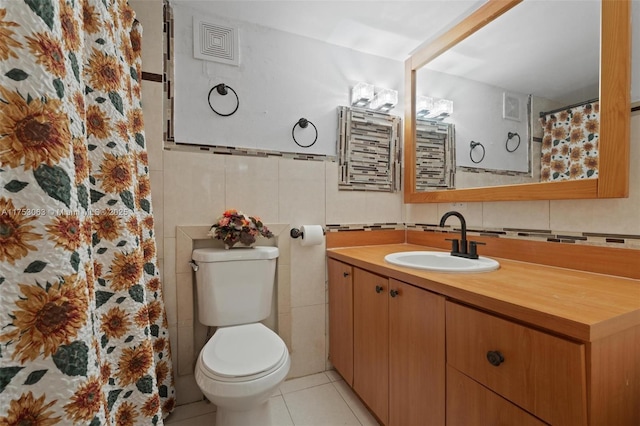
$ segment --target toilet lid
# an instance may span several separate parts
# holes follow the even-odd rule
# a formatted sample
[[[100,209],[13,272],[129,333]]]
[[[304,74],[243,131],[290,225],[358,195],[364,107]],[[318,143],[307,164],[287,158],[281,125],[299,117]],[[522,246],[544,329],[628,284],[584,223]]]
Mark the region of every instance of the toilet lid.
[[[239,377],[255,375],[270,370],[279,364],[287,352],[286,346],[278,335],[260,323],[220,328],[215,332],[213,337],[208,341],[202,351],[201,359],[203,367],[214,375],[225,377]]]

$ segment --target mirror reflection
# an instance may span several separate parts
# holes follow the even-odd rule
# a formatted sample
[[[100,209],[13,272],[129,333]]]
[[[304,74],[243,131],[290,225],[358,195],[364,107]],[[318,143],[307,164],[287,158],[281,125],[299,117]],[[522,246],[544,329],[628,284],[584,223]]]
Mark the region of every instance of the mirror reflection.
[[[547,2],[525,1],[416,71],[416,95],[453,100],[453,113],[440,121],[455,128],[455,188],[466,188],[539,182],[598,178],[599,80],[600,1]],[[416,191],[427,191],[440,189],[417,184]],[[416,152],[417,164],[420,164],[420,154]],[[419,167],[416,171],[416,181],[421,173]]]

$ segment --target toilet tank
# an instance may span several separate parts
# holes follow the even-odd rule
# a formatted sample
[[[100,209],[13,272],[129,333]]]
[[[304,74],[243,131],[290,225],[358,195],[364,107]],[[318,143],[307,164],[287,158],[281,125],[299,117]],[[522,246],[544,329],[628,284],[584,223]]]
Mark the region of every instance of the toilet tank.
[[[227,326],[258,322],[270,316],[275,279],[276,260],[279,254],[277,247],[258,246],[253,248],[231,249],[209,248],[195,249],[192,254],[192,259],[198,266],[196,273],[196,283],[198,306],[198,314],[200,323],[209,326]]]

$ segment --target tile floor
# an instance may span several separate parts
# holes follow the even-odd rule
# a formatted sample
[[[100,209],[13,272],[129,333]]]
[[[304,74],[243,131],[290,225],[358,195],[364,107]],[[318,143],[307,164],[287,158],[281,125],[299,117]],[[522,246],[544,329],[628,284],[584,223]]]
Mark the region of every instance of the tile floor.
[[[285,381],[268,401],[271,407],[272,424],[276,426],[286,426],[355,425],[378,426],[377,422],[349,387],[334,370]],[[164,423],[169,426],[215,426],[215,413],[213,405],[204,401],[177,407]]]

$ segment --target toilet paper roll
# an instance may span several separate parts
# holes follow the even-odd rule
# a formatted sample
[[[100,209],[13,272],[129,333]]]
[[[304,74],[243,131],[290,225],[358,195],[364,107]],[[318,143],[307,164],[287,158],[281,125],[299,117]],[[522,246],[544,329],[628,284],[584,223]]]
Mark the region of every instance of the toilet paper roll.
[[[303,246],[313,246],[322,244],[324,240],[324,232],[322,226],[318,225],[302,225],[300,229],[303,235],[302,237],[301,244]]]

